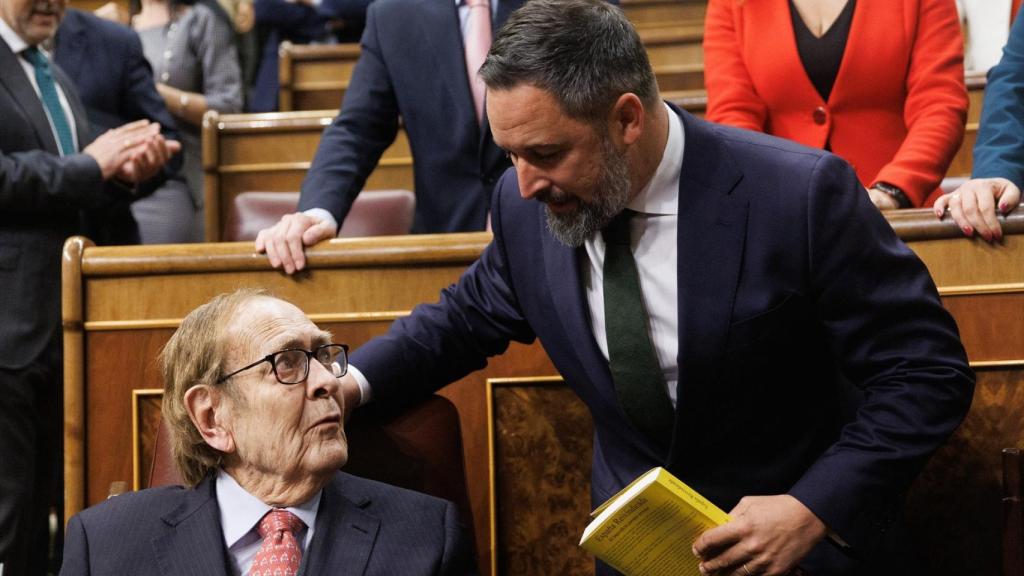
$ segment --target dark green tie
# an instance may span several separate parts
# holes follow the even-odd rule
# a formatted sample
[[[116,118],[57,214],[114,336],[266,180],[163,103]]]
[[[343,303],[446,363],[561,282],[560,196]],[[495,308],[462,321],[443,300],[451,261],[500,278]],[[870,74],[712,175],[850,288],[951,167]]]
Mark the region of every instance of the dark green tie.
[[[75,154],[74,142],[68,119],[60,102],[48,59],[37,47],[31,46],[23,52],[24,57],[34,66],[35,78],[40,91],[42,101],[48,113],[54,131],[57,137],[62,156]]]
[[[619,402],[634,425],[649,438],[664,446],[669,445],[674,416],[664,377],[648,333],[648,317],[642,301],[637,268],[631,249],[629,222],[635,211],[625,210],[603,230],[606,247],[603,275],[606,332],[607,336],[610,368]]]

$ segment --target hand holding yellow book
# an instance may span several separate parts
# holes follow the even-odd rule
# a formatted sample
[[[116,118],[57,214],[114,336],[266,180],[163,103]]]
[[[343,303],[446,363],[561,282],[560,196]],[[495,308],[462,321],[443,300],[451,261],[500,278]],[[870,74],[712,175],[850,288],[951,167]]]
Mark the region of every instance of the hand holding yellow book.
[[[642,475],[594,511],[581,539],[580,546],[627,576],[700,576],[699,561],[691,551],[693,543],[704,531],[730,521],[730,516],[660,466]]]

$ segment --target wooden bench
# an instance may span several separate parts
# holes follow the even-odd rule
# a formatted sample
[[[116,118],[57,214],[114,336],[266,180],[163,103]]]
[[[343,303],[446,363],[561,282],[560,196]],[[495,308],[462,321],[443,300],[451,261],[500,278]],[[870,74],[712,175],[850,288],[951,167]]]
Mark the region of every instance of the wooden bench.
[[[229,208],[238,194],[252,191],[275,192],[294,192],[300,190],[302,181],[310,166],[324,128],[330,124],[337,112],[333,110],[301,112],[221,115],[210,111],[204,119],[203,132],[205,207],[205,232],[207,241],[219,241],[227,223]],[[414,191],[412,157],[404,130],[400,130],[395,142],[386,150],[377,167],[367,180],[365,189],[401,189]]]
[[[279,107],[281,111],[308,110],[339,110],[360,53],[360,47],[357,43],[329,45],[300,45],[285,41],[281,43],[279,50]]]
[[[301,45],[283,42],[279,49],[279,75],[280,81],[279,106],[281,111],[320,110],[332,109],[336,112],[340,108],[360,52],[359,44],[311,45]],[[665,25],[640,29],[639,33],[648,51],[649,58],[657,74],[661,70],[670,75],[680,66],[692,70],[703,62],[703,25],[698,23],[683,26]],[[701,68],[695,77],[699,79],[699,86],[689,82],[690,87],[697,88],[703,87],[703,76]]]
[[[638,29],[650,27],[683,26],[703,26],[707,2],[702,0],[621,0],[621,6],[627,17]]]
[[[121,480],[137,487],[147,485],[143,463],[150,463],[158,418],[160,379],[153,359],[186,313],[215,294],[244,286],[262,286],[294,302],[343,341],[356,346],[385,331],[392,320],[407,313],[418,303],[431,301],[473,261],[491,238],[486,233],[333,240],[310,249],[309,271],[293,278],[273,270],[247,243],[96,248],[77,238],[65,245],[63,312],[65,359],[65,508],[68,516],[106,498],[110,483]],[[911,528],[928,554],[927,574],[967,576],[995,574],[999,563],[1001,447],[1019,445],[1024,431],[1024,211],[1015,212],[1008,220],[1006,244],[997,246],[963,238],[951,222],[937,222],[929,210],[888,213],[891,224],[930,267],[945,304],[958,321],[962,337],[979,378],[973,407],[963,426],[930,462],[908,498]],[[487,368],[445,388],[441,393],[455,404],[461,421],[472,524],[483,573],[565,574],[592,574],[592,560],[575,546],[589,510],[590,415],[578,399],[560,381],[539,345],[513,345],[505,355],[492,359]]]

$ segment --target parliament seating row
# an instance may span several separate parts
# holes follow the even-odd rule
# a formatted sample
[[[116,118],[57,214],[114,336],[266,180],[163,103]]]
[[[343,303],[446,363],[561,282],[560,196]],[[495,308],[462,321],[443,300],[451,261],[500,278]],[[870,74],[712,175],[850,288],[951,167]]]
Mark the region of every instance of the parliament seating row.
[[[66,514],[105,499],[112,482],[122,481],[135,488],[147,486],[160,417],[160,378],[153,358],[187,312],[216,294],[244,286],[262,286],[296,303],[340,340],[357,347],[422,302],[431,301],[473,261],[491,238],[485,233],[331,240],[309,250],[309,271],[291,277],[270,268],[265,258],[252,252],[251,243],[158,246],[92,247],[83,238],[69,240],[64,252],[65,444]],[[952,222],[938,222],[928,210],[912,210],[886,214],[894,228],[923,259],[935,279],[944,302],[957,321],[979,384],[965,423],[930,462],[907,497],[910,533],[926,553],[922,574],[979,576],[997,573],[1000,560],[1001,479],[1000,448],[1019,445],[1024,434],[1024,327],[1019,313],[1024,307],[1024,212],[1017,211],[1003,221],[1008,236],[1000,246],[964,238]],[[588,574],[593,561],[575,545],[589,512],[590,416],[580,401],[562,384],[539,344],[512,346],[488,366],[439,392],[455,406],[460,421],[469,519],[483,574]],[[360,443],[353,437],[352,455],[360,453]]]
[[[209,242],[223,239],[237,195],[247,192],[297,192],[310,165],[323,130],[332,120],[337,111],[330,109],[314,111],[223,115],[212,112],[204,118],[203,135],[206,210],[205,237]],[[413,163],[405,132],[400,130],[397,140],[384,154],[378,166],[366,182],[365,190],[394,189],[414,191]],[[973,146],[976,138],[985,78],[977,74],[966,77],[972,102],[964,140],[947,174],[953,177],[968,176],[971,171]],[[677,66],[671,90],[665,90],[666,99],[701,117],[706,107],[706,96],[702,90],[692,88],[703,73],[699,67]]]
[[[359,44],[306,45],[283,42],[279,49],[279,77],[280,81],[279,104],[280,111],[334,109],[340,107],[360,53]],[[684,25],[667,25],[641,29],[639,33],[647,49],[649,58],[660,80],[662,73],[668,76],[678,75],[680,65],[689,70],[697,69],[697,78],[688,81],[687,87],[703,88],[702,71],[703,54],[702,50],[703,24],[696,23]],[[678,0],[673,0],[672,4],[679,6]]]

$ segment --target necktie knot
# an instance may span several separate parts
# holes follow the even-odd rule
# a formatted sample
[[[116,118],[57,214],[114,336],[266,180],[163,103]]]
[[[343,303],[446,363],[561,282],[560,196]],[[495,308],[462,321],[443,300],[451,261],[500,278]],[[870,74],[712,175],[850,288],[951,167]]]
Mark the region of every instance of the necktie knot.
[[[274,508],[261,519],[257,531],[263,539],[267,539],[269,535],[276,541],[280,541],[286,532],[296,535],[305,525],[302,520],[292,513],[286,510]]]
[[[35,68],[42,69],[49,69],[49,61],[47,58],[37,46],[31,46],[24,50],[23,54],[27,61],[32,64]]]
[[[629,246],[631,241],[630,226],[631,220],[637,213],[629,209],[624,209],[602,230],[602,234],[606,243],[607,244],[624,245]]]

